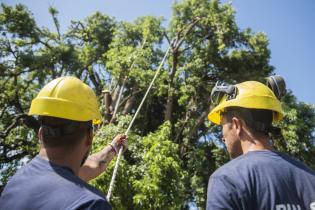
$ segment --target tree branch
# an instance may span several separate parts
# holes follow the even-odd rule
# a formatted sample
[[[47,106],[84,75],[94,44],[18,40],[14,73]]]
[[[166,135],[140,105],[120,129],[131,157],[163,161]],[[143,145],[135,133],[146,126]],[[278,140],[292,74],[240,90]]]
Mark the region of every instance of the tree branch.
[[[201,19],[202,18],[197,17],[194,22],[193,22],[187,27],[185,32],[181,38],[177,40],[179,41],[178,42],[176,46],[176,49],[177,51],[183,42],[185,37],[193,28]]]
[[[7,137],[12,129],[14,129],[18,124],[20,119],[28,115],[24,114],[21,114],[19,115],[18,115],[14,118],[12,123],[7,127],[5,131],[0,133],[0,137],[3,138]]]
[[[133,92],[122,100],[122,102],[118,105],[120,106],[124,104],[128,99],[129,101],[129,97],[130,99],[131,97],[136,95],[141,92],[145,90],[139,90],[134,92]]]
[[[166,38],[169,45],[171,44],[171,41],[167,34],[167,33],[164,32],[163,34],[165,38]]]
[[[203,122],[204,124],[204,121],[208,114],[210,110],[210,105],[200,116],[197,120],[197,122],[194,126],[189,133],[189,139],[193,139],[193,138],[197,132],[200,127]]]
[[[20,120],[22,119],[26,126],[33,129],[35,133],[37,133],[39,129],[40,126],[38,121],[33,117],[26,114],[19,114],[14,118],[12,122],[6,129],[6,130],[0,133],[0,138],[4,138],[3,139],[7,137],[11,131],[13,129],[17,126]]]

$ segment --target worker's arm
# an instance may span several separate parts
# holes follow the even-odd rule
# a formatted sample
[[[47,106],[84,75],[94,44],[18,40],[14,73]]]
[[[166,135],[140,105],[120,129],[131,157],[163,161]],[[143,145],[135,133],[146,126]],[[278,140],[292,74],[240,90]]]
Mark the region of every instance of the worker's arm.
[[[119,151],[120,146],[124,146],[124,150],[128,149],[127,148],[127,143],[126,139],[127,139],[125,135],[118,135],[113,139],[112,143],[106,146],[100,151],[89,156],[83,165],[80,169],[79,173],[79,177],[85,181],[88,181],[95,178],[101,174],[103,172],[104,172],[110,162]]]

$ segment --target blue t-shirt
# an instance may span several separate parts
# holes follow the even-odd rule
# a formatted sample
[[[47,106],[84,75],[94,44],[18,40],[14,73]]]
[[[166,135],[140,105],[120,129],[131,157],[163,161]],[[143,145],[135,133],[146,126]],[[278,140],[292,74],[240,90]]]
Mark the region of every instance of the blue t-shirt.
[[[7,210],[72,210],[76,209],[85,210],[110,210],[111,206],[106,200],[102,193],[95,188],[89,185],[78,177],[74,175],[73,171],[69,168],[57,165],[43,159],[39,156],[36,156],[32,161],[17,172],[11,179],[6,186],[0,198],[0,210]]]
[[[315,210],[315,172],[299,161],[279,152],[269,151],[253,151],[239,157],[231,161],[220,168],[212,174],[209,180],[207,198],[207,210],[287,210]]]

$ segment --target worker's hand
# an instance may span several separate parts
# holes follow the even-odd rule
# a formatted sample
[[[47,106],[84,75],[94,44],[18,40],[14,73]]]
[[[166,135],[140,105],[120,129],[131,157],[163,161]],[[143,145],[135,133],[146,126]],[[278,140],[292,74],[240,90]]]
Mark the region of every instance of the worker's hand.
[[[127,136],[122,134],[118,134],[112,141],[110,144],[116,153],[117,155],[119,152],[119,150],[122,145],[123,147],[123,152],[125,152],[128,148],[127,140]]]

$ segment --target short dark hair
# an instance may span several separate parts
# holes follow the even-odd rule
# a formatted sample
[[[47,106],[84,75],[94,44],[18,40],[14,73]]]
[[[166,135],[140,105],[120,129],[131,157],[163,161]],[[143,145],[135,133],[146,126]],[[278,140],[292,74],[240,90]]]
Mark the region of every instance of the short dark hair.
[[[82,121],[76,121],[60,118],[44,116],[39,118],[41,126],[42,132],[42,142],[45,147],[69,147],[74,146],[79,143],[88,132],[91,132],[92,126],[92,121],[80,122]]]
[[[266,135],[268,135],[272,128],[272,126],[273,114],[271,110],[259,109],[252,109],[240,107],[227,107],[224,111],[222,115],[223,116],[225,117],[228,122],[232,122],[231,121],[233,117],[237,117],[243,120],[250,129],[255,133],[260,133]]]

